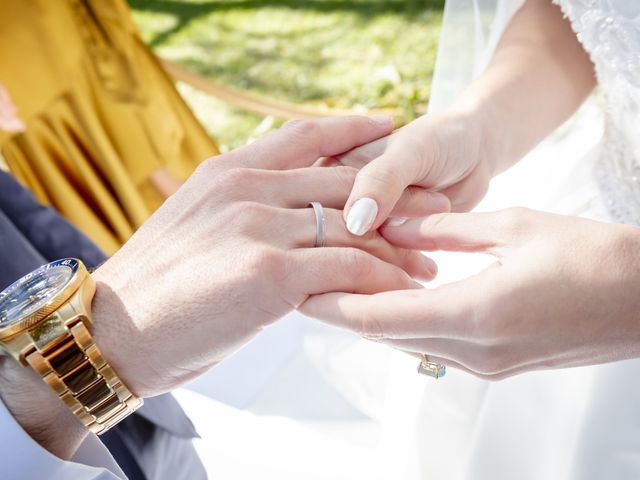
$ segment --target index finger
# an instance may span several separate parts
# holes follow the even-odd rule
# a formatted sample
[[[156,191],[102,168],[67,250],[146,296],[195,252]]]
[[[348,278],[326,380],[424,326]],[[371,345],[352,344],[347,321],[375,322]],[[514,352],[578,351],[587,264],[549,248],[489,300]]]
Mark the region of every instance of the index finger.
[[[298,308],[304,314],[334,326],[351,330],[365,338],[386,339],[434,338],[443,338],[464,340],[475,337],[478,330],[481,326],[486,312],[486,292],[488,281],[486,277],[491,268],[480,274],[462,281],[449,284],[433,289],[391,291],[370,295],[335,293],[311,296]]]
[[[340,164],[360,169],[376,158],[382,155],[388,146],[390,136],[385,136],[374,141],[358,147],[344,154],[336,157]]]
[[[343,117],[332,117],[314,120],[295,120],[286,124],[278,131],[244,148],[246,157],[236,162],[234,166],[265,169],[287,169],[308,167],[321,157],[328,157],[344,153],[356,147],[367,143],[389,134],[393,129],[393,120],[386,116],[347,116]]]

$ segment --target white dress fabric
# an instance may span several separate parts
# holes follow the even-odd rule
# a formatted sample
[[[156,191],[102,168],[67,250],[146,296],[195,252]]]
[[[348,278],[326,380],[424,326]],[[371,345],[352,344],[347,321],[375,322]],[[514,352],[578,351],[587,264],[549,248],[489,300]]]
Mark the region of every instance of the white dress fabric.
[[[555,0],[561,7],[570,21],[578,37],[594,63],[599,85],[606,103],[603,149],[599,157],[597,174],[611,217],[618,222],[640,225],[640,14],[640,2],[625,0]]]
[[[640,360],[634,360],[592,367],[529,373],[497,383],[484,382],[460,372],[449,372],[442,382],[419,383],[407,370],[409,366],[405,360],[398,359],[399,367],[390,388],[412,393],[412,398],[400,397],[388,405],[387,418],[409,440],[403,443],[406,469],[402,478],[480,480],[522,479],[541,480],[640,479],[640,386],[636,380],[640,374]],[[557,0],[595,66],[599,85],[597,95],[576,116],[514,168],[497,178],[479,210],[491,210],[517,205],[607,221],[640,224],[640,2],[628,0]],[[473,273],[464,255],[441,256],[441,271],[453,271],[444,282]],[[445,108],[452,93],[440,90],[446,98],[435,101],[435,108]],[[442,83],[446,82],[446,75],[436,73]]]

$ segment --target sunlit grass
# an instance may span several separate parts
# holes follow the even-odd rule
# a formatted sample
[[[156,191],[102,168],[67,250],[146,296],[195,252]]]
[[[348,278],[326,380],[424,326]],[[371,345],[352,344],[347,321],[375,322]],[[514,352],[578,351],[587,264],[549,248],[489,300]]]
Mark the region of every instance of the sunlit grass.
[[[135,19],[141,29],[144,38],[159,55],[188,67],[221,83],[280,99],[338,108],[402,108],[408,120],[423,110],[428,100],[444,0],[226,0],[130,0]],[[185,87],[181,90],[211,132],[228,148],[243,144],[246,139],[278,125],[278,121],[264,120],[261,116],[239,111],[214,99],[206,98]]]

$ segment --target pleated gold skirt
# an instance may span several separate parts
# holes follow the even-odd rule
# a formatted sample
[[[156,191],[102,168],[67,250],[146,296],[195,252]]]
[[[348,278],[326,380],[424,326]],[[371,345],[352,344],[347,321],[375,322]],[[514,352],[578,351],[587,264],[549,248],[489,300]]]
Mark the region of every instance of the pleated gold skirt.
[[[44,203],[53,206],[109,254],[117,250],[163,201],[163,197],[150,180],[150,176],[159,170],[164,170],[177,179],[185,180],[202,160],[218,153],[215,144],[195,118],[154,56],[140,38],[125,2],[120,0],[11,0],[0,2],[0,77],[27,128],[21,133],[0,132],[0,149],[11,172]]]

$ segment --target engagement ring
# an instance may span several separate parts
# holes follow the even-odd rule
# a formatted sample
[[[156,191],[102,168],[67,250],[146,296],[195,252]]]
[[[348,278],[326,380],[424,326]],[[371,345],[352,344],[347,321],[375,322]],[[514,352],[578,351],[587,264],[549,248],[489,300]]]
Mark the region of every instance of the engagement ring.
[[[422,354],[422,360],[417,369],[418,373],[422,374],[438,379],[444,377],[446,373],[446,366],[444,365],[429,361],[427,354]]]

